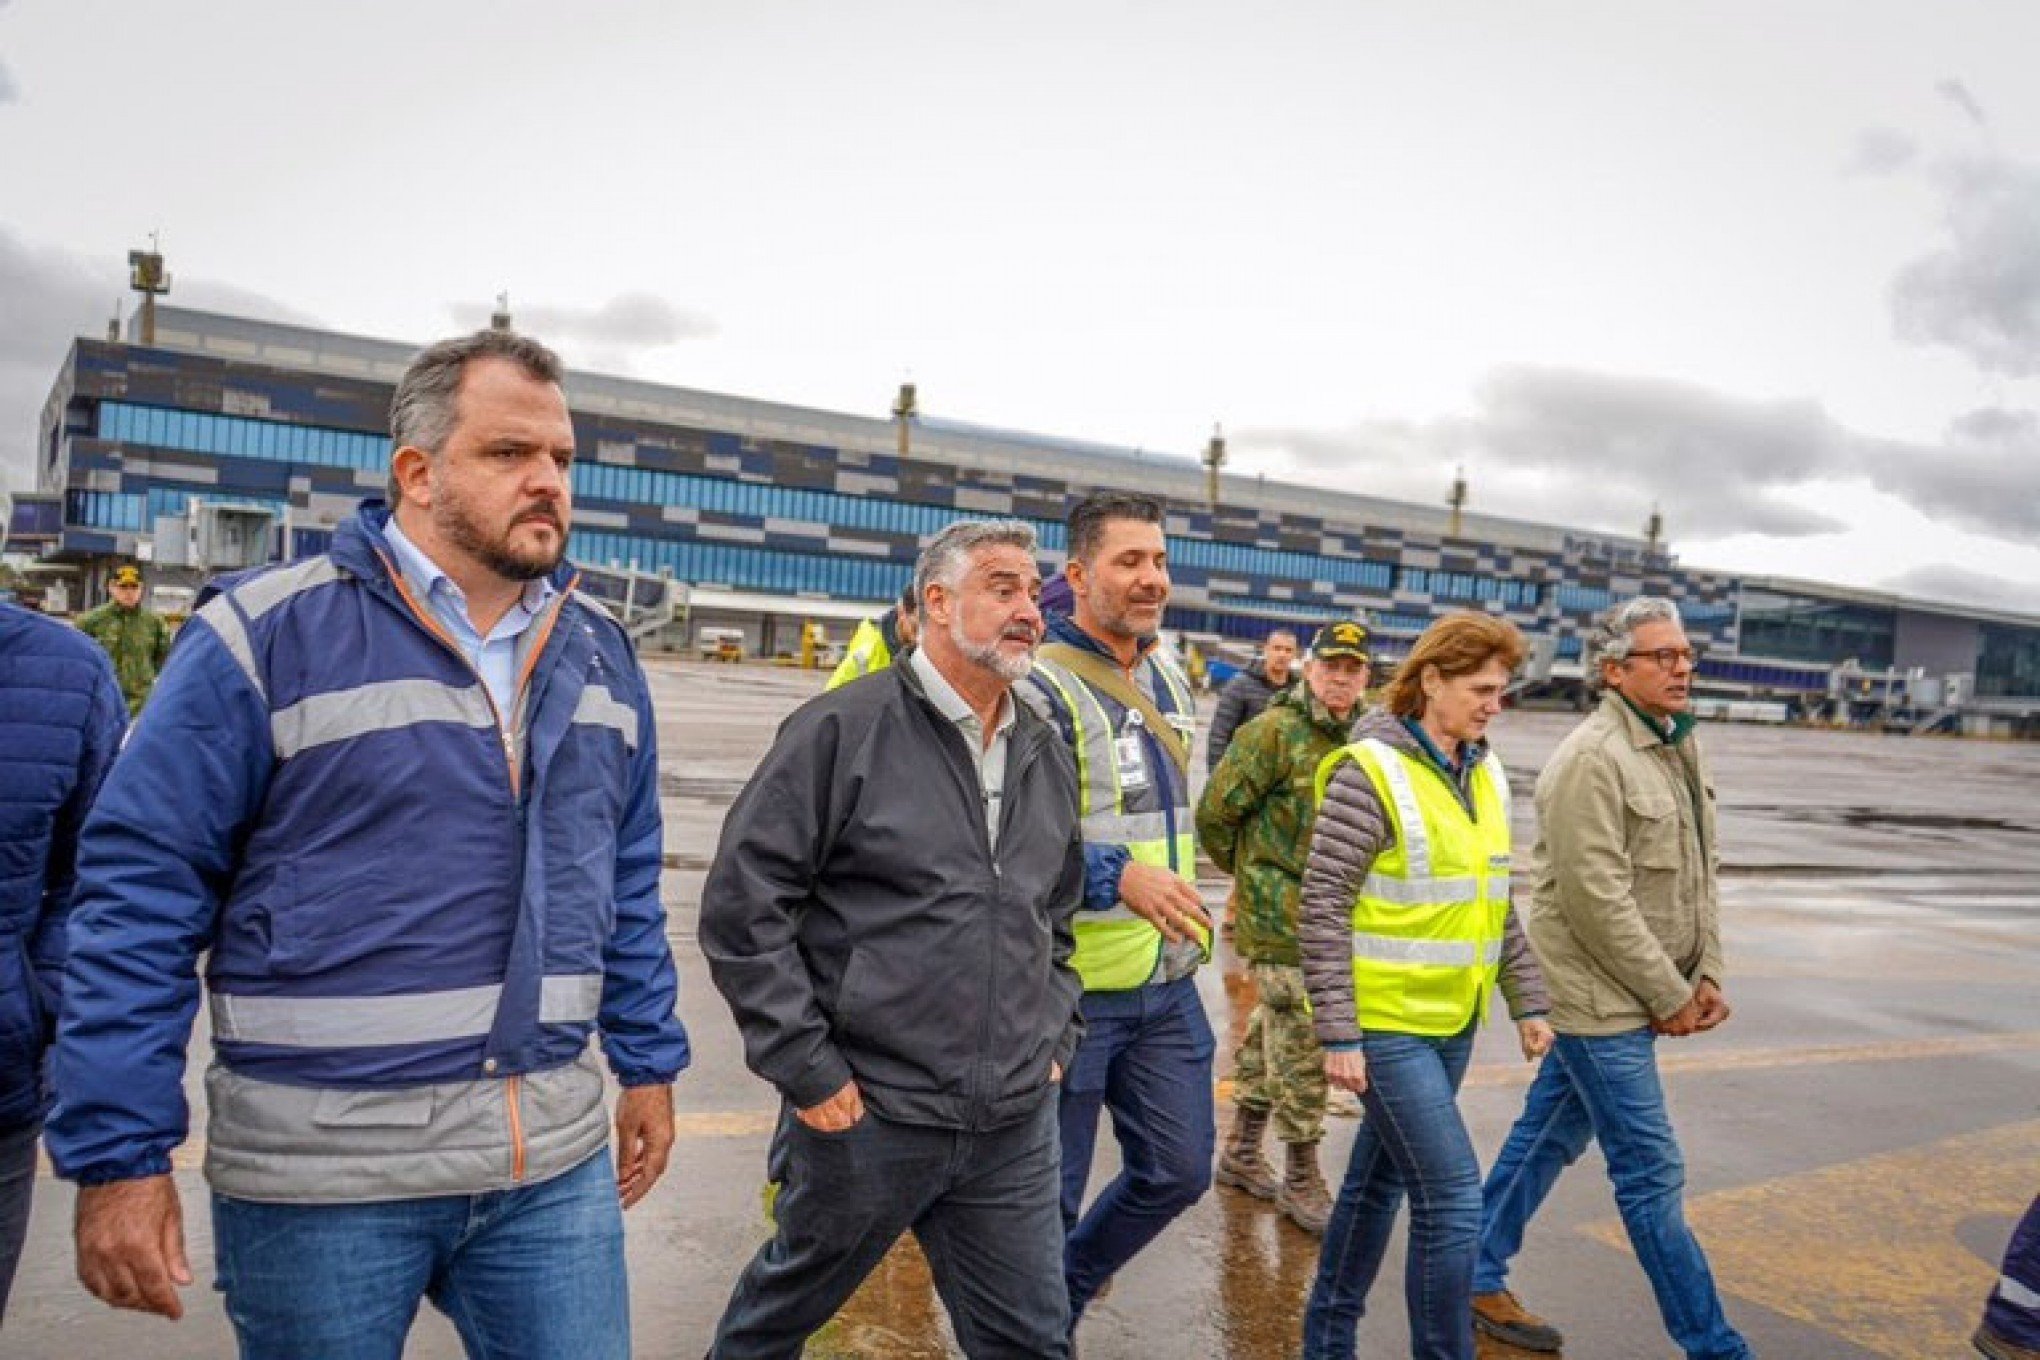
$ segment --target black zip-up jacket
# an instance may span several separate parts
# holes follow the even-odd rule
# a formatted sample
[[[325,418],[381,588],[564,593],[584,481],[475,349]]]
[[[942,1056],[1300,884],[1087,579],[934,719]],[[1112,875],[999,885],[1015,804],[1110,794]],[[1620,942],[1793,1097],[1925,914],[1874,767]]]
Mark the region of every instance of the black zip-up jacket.
[[[714,980],[740,1027],[748,1065],[800,1109],[825,1101],[854,1076],[867,1105],[888,1120],[966,1130],[994,1128],[1024,1118],[1050,1095],[1052,1060],[1067,1069],[1081,1031],[1071,918],[1081,898],[1084,873],[1073,760],[1050,727],[1020,704],[1010,735],[996,856],[989,848],[978,775],[964,735],[928,701],[913,668],[901,658],[885,671],[813,699],[789,717],[726,820],[703,893],[699,937]]]
[[[1263,662],[1255,661],[1232,678],[1222,690],[1207,736],[1207,774],[1214,772],[1238,729],[1262,714],[1277,695],[1294,692],[1298,685],[1299,670],[1292,670],[1290,682],[1277,687],[1268,680]]]

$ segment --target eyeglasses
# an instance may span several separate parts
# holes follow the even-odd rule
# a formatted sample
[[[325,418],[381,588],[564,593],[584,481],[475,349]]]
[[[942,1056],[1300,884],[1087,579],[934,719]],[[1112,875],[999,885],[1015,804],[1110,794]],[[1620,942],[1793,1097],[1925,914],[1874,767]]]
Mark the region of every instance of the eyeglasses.
[[[1666,648],[1633,652],[1625,660],[1651,659],[1662,671],[1671,672],[1681,661],[1689,667],[1697,666],[1698,654],[1693,648]]]

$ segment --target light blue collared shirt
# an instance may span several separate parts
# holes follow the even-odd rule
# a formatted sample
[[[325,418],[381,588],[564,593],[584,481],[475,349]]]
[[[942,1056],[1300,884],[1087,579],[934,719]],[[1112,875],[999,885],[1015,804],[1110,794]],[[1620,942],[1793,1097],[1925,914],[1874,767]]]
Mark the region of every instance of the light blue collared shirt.
[[[541,614],[557,591],[545,577],[528,582],[518,603],[513,604],[484,639],[470,619],[466,597],[454,581],[402,532],[393,513],[382,532],[411,591],[424,601],[482,679],[495,704],[499,721],[507,727],[512,722],[516,693],[516,652],[519,638]]]

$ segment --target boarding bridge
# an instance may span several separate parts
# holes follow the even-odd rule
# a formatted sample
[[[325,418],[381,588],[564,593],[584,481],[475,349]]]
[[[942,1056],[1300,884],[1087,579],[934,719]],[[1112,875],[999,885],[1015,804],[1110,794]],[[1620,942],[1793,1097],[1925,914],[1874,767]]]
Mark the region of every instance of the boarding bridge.
[[[579,566],[579,590],[602,605],[623,627],[636,645],[672,624],[685,619],[686,587],[668,576],[645,572],[633,567],[603,567]]]

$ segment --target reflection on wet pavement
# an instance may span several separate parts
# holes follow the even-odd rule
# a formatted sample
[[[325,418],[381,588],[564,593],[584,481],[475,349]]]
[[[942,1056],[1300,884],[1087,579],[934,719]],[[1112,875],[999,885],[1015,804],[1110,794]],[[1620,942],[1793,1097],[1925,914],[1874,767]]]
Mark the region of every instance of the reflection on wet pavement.
[[[909,1235],[898,1243],[831,1322],[809,1342],[805,1354],[813,1360],[893,1360],[944,1360],[951,1355],[945,1319],[933,1285],[930,1268],[917,1242]]]

